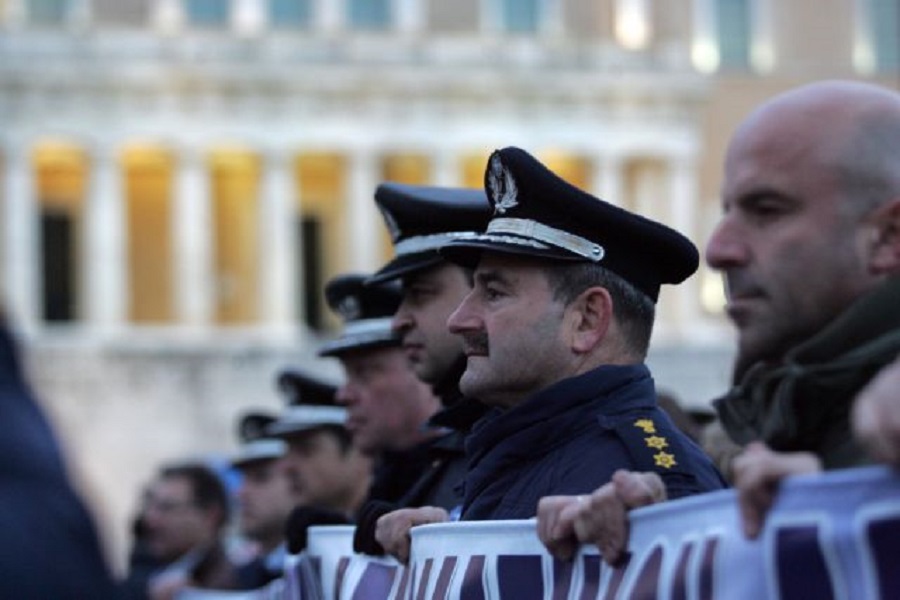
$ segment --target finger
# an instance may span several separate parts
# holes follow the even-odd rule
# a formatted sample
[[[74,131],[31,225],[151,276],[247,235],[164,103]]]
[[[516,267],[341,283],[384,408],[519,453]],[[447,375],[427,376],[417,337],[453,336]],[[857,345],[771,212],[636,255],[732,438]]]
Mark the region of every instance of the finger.
[[[659,475],[653,472],[645,472],[639,473],[620,470],[613,475],[613,481],[616,487],[616,492],[627,508],[635,508],[661,502],[666,499],[665,485]]]

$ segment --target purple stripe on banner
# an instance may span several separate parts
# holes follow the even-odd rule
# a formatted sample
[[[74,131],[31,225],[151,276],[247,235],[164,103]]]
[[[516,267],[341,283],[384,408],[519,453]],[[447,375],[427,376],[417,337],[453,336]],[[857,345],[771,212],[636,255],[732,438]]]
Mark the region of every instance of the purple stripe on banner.
[[[565,561],[554,559],[553,564],[553,579],[552,600],[565,600],[568,596],[571,585],[572,574],[574,567],[574,561]]]
[[[393,600],[407,600],[406,594],[408,585],[412,575],[413,567],[403,569],[400,573],[401,577],[396,594],[393,598]]]
[[[429,558],[425,560],[422,570],[416,597],[416,600],[424,600],[427,587],[429,582],[433,559]]]
[[[598,595],[601,570],[601,559],[599,555],[585,555],[583,558],[583,569],[584,575],[582,592],[581,590],[580,600],[594,600]]]
[[[671,596],[672,600],[686,600],[687,596],[687,569],[694,546],[693,542],[689,542],[684,547],[681,552],[675,567],[672,585],[672,592]]]
[[[699,583],[699,600],[713,600],[714,587],[715,557],[719,542],[719,538],[713,538],[706,541],[704,550],[702,556],[702,560],[700,568]]]
[[[872,554],[874,558],[879,590],[879,597],[883,599],[900,598],[900,571],[897,567],[898,556],[900,556],[900,521],[896,518],[873,520],[869,525],[867,531]]]
[[[781,598],[813,598],[825,600],[834,598],[833,584],[818,539],[818,527],[813,525],[795,527],[787,526],[778,528],[775,540],[776,563],[778,586]]]
[[[338,562],[336,569],[333,598],[340,598],[340,592],[346,572],[348,566],[350,561],[350,557],[341,557]]]
[[[544,594],[544,585],[542,569],[542,555],[499,555],[497,559],[497,574],[500,594],[500,598],[512,600],[524,598],[542,598]]]
[[[616,596],[623,580],[630,563],[632,555],[628,552],[619,564],[613,567],[612,573],[606,592],[604,596],[604,600],[613,600]]]
[[[451,578],[457,563],[457,557],[453,556],[449,556],[444,559],[440,572],[437,579],[434,592],[432,596],[432,600],[441,600],[446,599],[450,584]]]
[[[641,566],[635,578],[635,584],[629,597],[630,600],[656,600],[659,586],[659,577],[661,569],[663,554],[663,549],[658,545],[653,548],[648,557]]]
[[[469,600],[485,600],[484,583],[484,573],[485,555],[475,555],[470,558],[464,577],[462,584],[460,597]]]
[[[386,600],[393,586],[394,578],[398,567],[394,565],[385,565],[372,562],[368,563],[353,592],[352,600]]]

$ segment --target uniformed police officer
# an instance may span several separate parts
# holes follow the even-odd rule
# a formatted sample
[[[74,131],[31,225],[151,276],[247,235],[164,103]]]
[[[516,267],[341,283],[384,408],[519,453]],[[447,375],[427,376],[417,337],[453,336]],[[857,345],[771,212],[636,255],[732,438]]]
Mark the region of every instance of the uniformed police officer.
[[[598,199],[565,182],[522,149],[506,147],[489,157],[484,183],[494,214],[482,236],[451,242],[442,251],[450,260],[475,265],[474,288],[448,320],[449,329],[462,337],[468,361],[459,388],[492,407],[466,440],[467,466],[463,520],[533,518],[541,496],[586,493],[609,481],[617,469],[654,470],[662,477],[672,498],[724,487],[724,482],[708,459],[656,406],[653,380],[643,361],[647,353],[659,289],[663,283],[680,283],[696,270],[700,256],[691,241],[669,228]],[[383,516],[377,530],[377,539],[402,561],[408,556],[408,529],[414,525],[448,518],[437,509],[409,510]]]
[[[424,424],[441,406],[430,386],[417,378],[400,345],[400,337],[391,329],[391,319],[400,301],[400,288],[394,284],[365,285],[366,275],[349,274],[334,278],[326,285],[325,294],[328,305],[344,319],[344,327],[341,335],[321,347],[320,355],[338,357],[346,374],[346,382],[337,389],[336,401],[346,407],[348,416],[346,424],[359,448],[376,460],[376,471],[367,499],[394,502],[403,497],[428,465],[427,446],[438,433],[424,429]]]
[[[378,185],[374,198],[390,233],[396,255],[367,281],[367,285],[398,280],[402,281],[402,300],[392,320],[393,329],[402,337],[402,347],[418,378],[431,385],[441,401],[443,409],[429,420],[429,426],[449,430],[429,446],[429,465],[406,494],[395,503],[373,502],[366,505],[360,513],[354,539],[354,550],[379,555],[384,551],[373,538],[377,518],[399,507],[431,505],[445,508],[452,513],[460,509],[463,501],[461,486],[465,470],[464,435],[487,408],[475,400],[463,401],[457,385],[466,363],[461,340],[447,330],[446,323],[451,313],[471,289],[471,269],[450,262],[439,255],[438,249],[449,241],[474,236],[485,227],[491,212],[483,190],[409,185],[391,182]]]
[[[294,505],[290,481],[279,463],[286,452],[285,441],[267,436],[266,429],[277,417],[263,412],[247,412],[240,417],[237,426],[240,447],[231,458],[231,465],[241,473],[241,481],[237,490],[238,510],[238,530],[243,537],[256,543],[258,550],[252,558],[238,565],[236,573],[239,589],[254,589],[262,587],[282,575],[286,549],[284,538],[285,525]]]

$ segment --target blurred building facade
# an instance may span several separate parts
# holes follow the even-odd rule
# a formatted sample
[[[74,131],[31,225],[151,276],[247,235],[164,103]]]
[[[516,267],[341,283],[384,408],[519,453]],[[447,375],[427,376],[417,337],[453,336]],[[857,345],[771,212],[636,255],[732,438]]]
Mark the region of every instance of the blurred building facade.
[[[810,80],[835,77],[871,79],[894,87],[898,67],[897,0],[216,0],[0,0],[0,244],[0,291],[26,343],[32,373],[111,536],[114,552],[121,555],[125,523],[140,486],[161,458],[230,449],[235,414],[252,406],[278,406],[272,379],[280,366],[297,363],[336,377],[335,365],[315,360],[315,348],[333,325],[320,296],[323,282],[341,271],[372,271],[391,253],[371,195],[380,180],[481,187],[485,159],[494,148],[516,144],[537,154],[562,176],[606,199],[670,224],[702,246],[719,213],[718,192],[722,152],[735,125],[748,110],[773,93]],[[651,360],[659,383],[689,403],[704,403],[727,385],[732,336],[721,314],[721,282],[705,268],[682,287],[663,291]]]

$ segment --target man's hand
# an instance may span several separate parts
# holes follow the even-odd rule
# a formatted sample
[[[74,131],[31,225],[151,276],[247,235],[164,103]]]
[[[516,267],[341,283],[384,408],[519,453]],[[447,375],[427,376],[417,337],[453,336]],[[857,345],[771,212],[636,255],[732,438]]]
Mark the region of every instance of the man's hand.
[[[896,467],[900,466],[900,359],[883,369],[858,395],[853,408],[852,420],[855,436],[859,443],[868,450],[872,457]]]
[[[400,509],[383,515],[377,520],[375,537],[388,554],[392,555],[404,564],[408,564],[411,544],[410,529],[415,526],[449,521],[448,512],[441,507],[430,507],[410,508]]]
[[[597,546],[606,562],[612,565],[618,563],[624,555],[628,539],[628,527],[627,512],[631,509],[664,501],[666,497],[665,487],[659,476],[652,472],[641,473],[617,470],[610,481],[587,496],[552,496],[541,499],[538,508],[538,536],[550,553],[564,560],[570,559],[581,543],[593,543]]]
[[[786,453],[774,452],[761,442],[751,442],[742,453],[733,460],[734,484],[738,493],[739,508],[745,535],[751,539],[756,538],[762,529],[767,514],[775,498],[780,481],[787,476],[822,471],[821,461],[814,454],[806,452]]]

